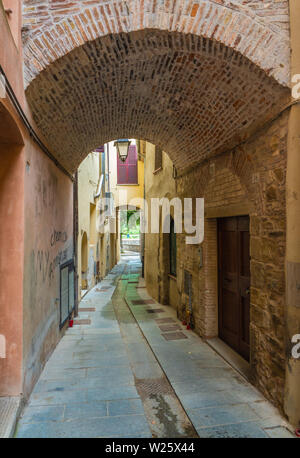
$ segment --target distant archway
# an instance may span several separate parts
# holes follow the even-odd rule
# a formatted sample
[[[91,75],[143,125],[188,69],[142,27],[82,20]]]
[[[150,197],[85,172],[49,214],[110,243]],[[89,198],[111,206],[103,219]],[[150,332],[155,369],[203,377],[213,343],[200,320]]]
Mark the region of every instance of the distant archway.
[[[88,288],[87,280],[88,260],[88,243],[87,234],[85,231],[82,236],[81,245],[81,289],[84,290]]]

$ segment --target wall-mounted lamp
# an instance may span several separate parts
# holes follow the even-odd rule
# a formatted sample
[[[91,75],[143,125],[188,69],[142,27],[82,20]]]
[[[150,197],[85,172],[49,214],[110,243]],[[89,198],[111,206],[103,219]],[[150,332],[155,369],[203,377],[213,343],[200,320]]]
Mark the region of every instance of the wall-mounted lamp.
[[[117,149],[118,156],[121,161],[124,162],[125,162],[128,156],[128,152],[131,141],[127,139],[119,139],[114,142],[114,145]]]

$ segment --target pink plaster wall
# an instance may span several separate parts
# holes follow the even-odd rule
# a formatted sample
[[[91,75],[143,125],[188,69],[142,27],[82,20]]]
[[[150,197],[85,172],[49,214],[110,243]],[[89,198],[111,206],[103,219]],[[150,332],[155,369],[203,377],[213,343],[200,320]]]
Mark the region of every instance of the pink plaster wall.
[[[6,336],[6,358],[0,358],[0,396],[7,395],[29,394],[42,369],[44,364],[61,336],[59,328],[59,264],[73,257],[73,184],[38,147],[32,140],[11,105],[9,98],[0,99],[0,282],[0,333]],[[24,92],[22,62],[22,49],[20,35],[20,10],[21,2],[17,0],[4,0],[5,6],[13,9],[13,16],[7,18],[0,0],[0,63],[18,100],[32,124],[31,114],[28,109]],[[66,233],[66,238],[51,244],[51,236],[55,230]]]
[[[21,394],[22,389],[22,346],[23,314],[22,310],[23,300],[23,267],[24,227],[24,150],[22,134],[8,104],[0,100],[0,280],[1,284],[0,291],[0,332],[5,348],[1,347],[0,370],[0,396]]]
[[[60,337],[59,325],[60,313],[59,299],[60,295],[59,282],[60,265],[73,258],[73,182],[65,175],[42,153],[33,144],[26,149],[25,182],[25,242],[24,265],[24,295],[23,364],[24,394],[29,394],[43,367],[45,362],[55,347]],[[61,239],[54,243],[54,231],[62,233]]]
[[[21,1],[15,0],[6,0],[0,1],[0,63],[3,68],[10,83],[18,99],[23,107],[25,103],[25,99],[23,79],[23,60],[21,38]],[[10,18],[4,13],[4,8],[11,8],[13,12]]]

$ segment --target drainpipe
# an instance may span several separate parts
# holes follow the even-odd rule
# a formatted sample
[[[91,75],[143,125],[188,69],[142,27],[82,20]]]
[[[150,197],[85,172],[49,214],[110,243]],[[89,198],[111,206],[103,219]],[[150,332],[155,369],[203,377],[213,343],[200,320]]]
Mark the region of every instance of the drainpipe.
[[[299,180],[300,166],[300,99],[298,104],[293,105],[290,109],[288,129],[287,164],[286,190],[287,233],[286,250],[286,376],[285,385],[284,408],[286,414],[291,424],[300,427],[300,358],[294,358],[291,353],[293,345],[292,340],[293,335],[300,334],[300,178]],[[290,0],[291,53],[291,77],[295,74],[300,74],[300,4],[299,0]]]
[[[109,143],[106,144],[107,148],[107,161],[108,177],[108,187],[107,192],[110,193],[110,172],[109,155]]]
[[[78,317],[78,307],[79,303],[78,296],[78,171],[76,171],[75,176],[73,187],[73,241],[74,263],[74,294],[75,310],[74,315]]]
[[[141,248],[140,246],[141,252],[142,274],[143,279],[144,277],[145,268],[144,270],[145,265],[145,234],[143,230],[143,233],[140,233],[140,238]],[[143,191],[144,203],[146,198],[145,185],[145,181],[146,173],[145,175],[146,165],[146,155],[144,155],[144,182]],[[144,220],[146,218],[148,218],[148,215],[145,214],[146,210],[146,208],[143,208],[142,211]],[[140,219],[140,224],[141,222],[141,217]]]

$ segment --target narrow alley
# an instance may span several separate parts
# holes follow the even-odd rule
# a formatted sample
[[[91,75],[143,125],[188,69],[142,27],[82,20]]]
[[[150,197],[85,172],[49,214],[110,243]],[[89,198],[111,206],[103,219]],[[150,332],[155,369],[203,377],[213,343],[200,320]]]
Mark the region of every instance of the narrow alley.
[[[16,437],[46,438],[67,437],[145,438],[150,437],[201,437],[249,437],[253,438],[282,437],[293,437],[286,422],[268,401],[191,330],[187,331],[177,318],[174,310],[155,301],[146,293],[143,280],[140,276],[141,266],[139,258],[136,254],[127,252],[116,267],[80,301],[79,315],[74,321],[74,327],[67,330],[46,365],[17,426]]]
[[[0,0],[0,438],[97,438],[102,451],[119,437],[121,442],[167,444],[169,438],[185,438],[199,453],[203,438],[300,438],[300,0]]]

